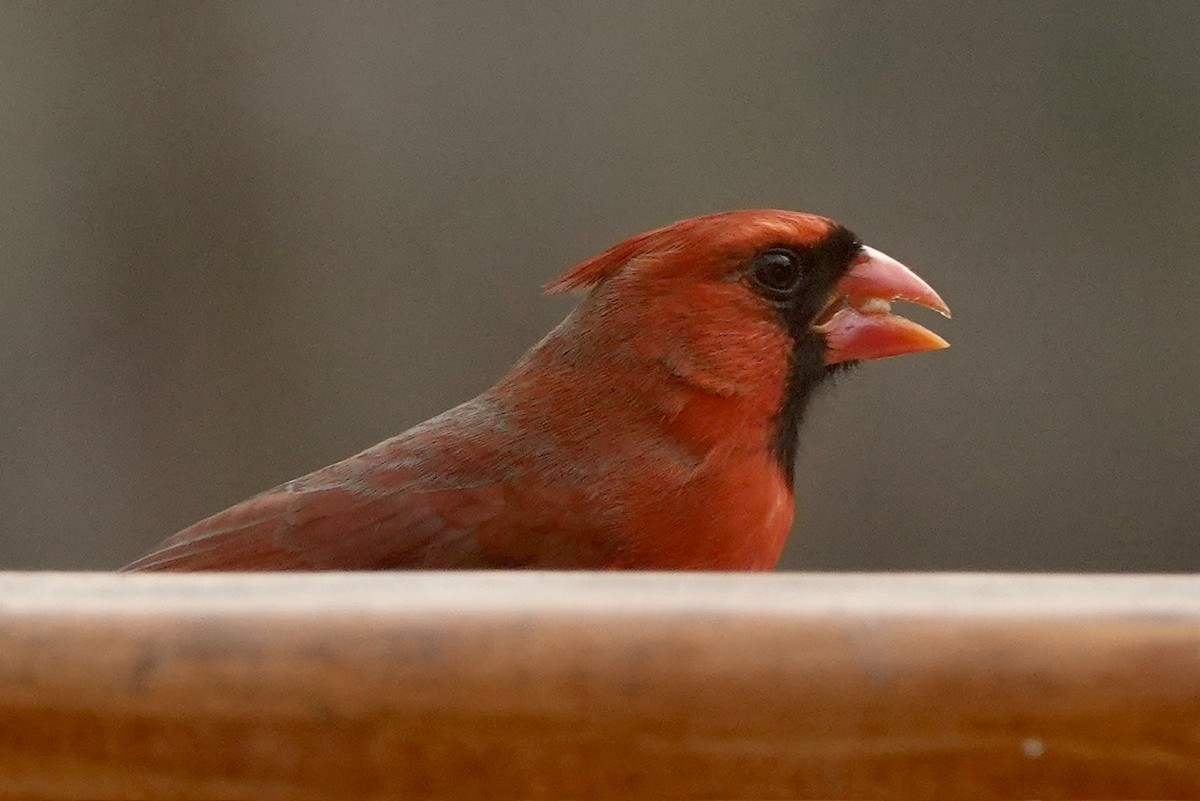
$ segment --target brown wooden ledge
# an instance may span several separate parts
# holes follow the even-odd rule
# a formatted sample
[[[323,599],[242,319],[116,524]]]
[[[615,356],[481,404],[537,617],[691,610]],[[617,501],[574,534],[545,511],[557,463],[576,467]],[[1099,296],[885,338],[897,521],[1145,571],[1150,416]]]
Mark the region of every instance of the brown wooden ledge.
[[[484,573],[229,575],[7,574],[0,574],[0,796],[7,798],[509,799],[1058,798],[1200,798],[1200,576],[724,575]]]

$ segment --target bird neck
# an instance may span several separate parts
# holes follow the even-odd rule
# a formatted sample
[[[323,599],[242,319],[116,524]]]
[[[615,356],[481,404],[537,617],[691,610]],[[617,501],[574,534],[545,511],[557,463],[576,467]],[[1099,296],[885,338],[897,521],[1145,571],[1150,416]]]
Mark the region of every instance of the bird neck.
[[[584,303],[545,337],[488,394],[491,401],[522,421],[525,430],[549,431],[557,443],[609,449],[611,441],[626,437],[639,442],[662,441],[701,460],[723,452],[746,459],[753,454],[778,462],[780,416],[785,409],[788,427],[799,419],[799,407],[784,404],[786,369],[779,370],[779,376],[720,370],[693,352],[678,347],[673,337],[646,336],[646,326],[617,325]],[[781,470],[790,477],[790,464]],[[794,444],[787,457],[794,457]]]

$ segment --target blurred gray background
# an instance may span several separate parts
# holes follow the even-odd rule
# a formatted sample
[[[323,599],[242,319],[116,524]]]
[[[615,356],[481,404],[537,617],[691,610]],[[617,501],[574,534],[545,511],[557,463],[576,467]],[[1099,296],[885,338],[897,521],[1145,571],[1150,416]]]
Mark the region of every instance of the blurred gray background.
[[[875,2],[590,4],[532,3],[3,3],[0,19],[0,568],[114,568],[179,528],[262,489],[373,444],[484,389],[571,307],[571,298],[540,298],[539,285],[574,263],[638,231],[697,214],[742,207],[787,207],[832,215],[927,278],[955,309],[952,322],[913,312],[953,342],[952,350],[866,365],[819,401],[802,436],[798,483],[799,523],[784,566],[809,569],[1198,570],[1200,555],[1200,3],[884,3]]]

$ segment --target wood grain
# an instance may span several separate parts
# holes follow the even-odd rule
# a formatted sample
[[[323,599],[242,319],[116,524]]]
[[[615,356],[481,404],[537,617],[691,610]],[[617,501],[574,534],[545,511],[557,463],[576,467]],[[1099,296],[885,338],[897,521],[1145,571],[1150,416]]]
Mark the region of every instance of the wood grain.
[[[399,574],[229,575],[0,574],[0,796],[7,798],[501,799],[1061,798],[1200,798],[1200,577],[546,574],[404,573]]]

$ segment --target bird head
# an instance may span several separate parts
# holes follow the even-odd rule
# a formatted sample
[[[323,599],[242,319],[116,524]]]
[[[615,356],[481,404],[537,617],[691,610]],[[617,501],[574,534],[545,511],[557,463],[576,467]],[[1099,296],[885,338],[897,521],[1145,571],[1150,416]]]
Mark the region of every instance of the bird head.
[[[674,378],[707,395],[739,400],[776,422],[775,447],[789,475],[794,458],[796,430],[813,389],[835,371],[856,362],[949,347],[947,341],[916,323],[891,313],[892,302],[911,302],[949,316],[949,308],[926,282],[896,260],[864,244],[853,232],[828,218],[789,211],[741,210],[689,219],[633,237],[576,266],[546,288],[550,291],[590,290],[579,312],[580,324],[604,331],[609,349],[664,365]]]
[[[927,283],[898,261],[862,243],[855,234],[832,220],[814,215],[778,210],[744,210],[697,217],[633,237],[576,266],[547,287],[549,293],[594,288],[608,290],[614,301],[632,304],[647,320],[669,323],[656,307],[673,307],[682,314],[683,320],[705,320],[721,309],[717,299],[740,312],[753,310],[751,318],[770,321],[789,336],[793,353],[820,354],[820,362],[829,367],[862,360],[876,359],[949,347],[944,339],[914,322],[891,313],[891,303],[904,300],[950,316],[949,308]],[[696,301],[690,308],[675,306],[682,297]]]

